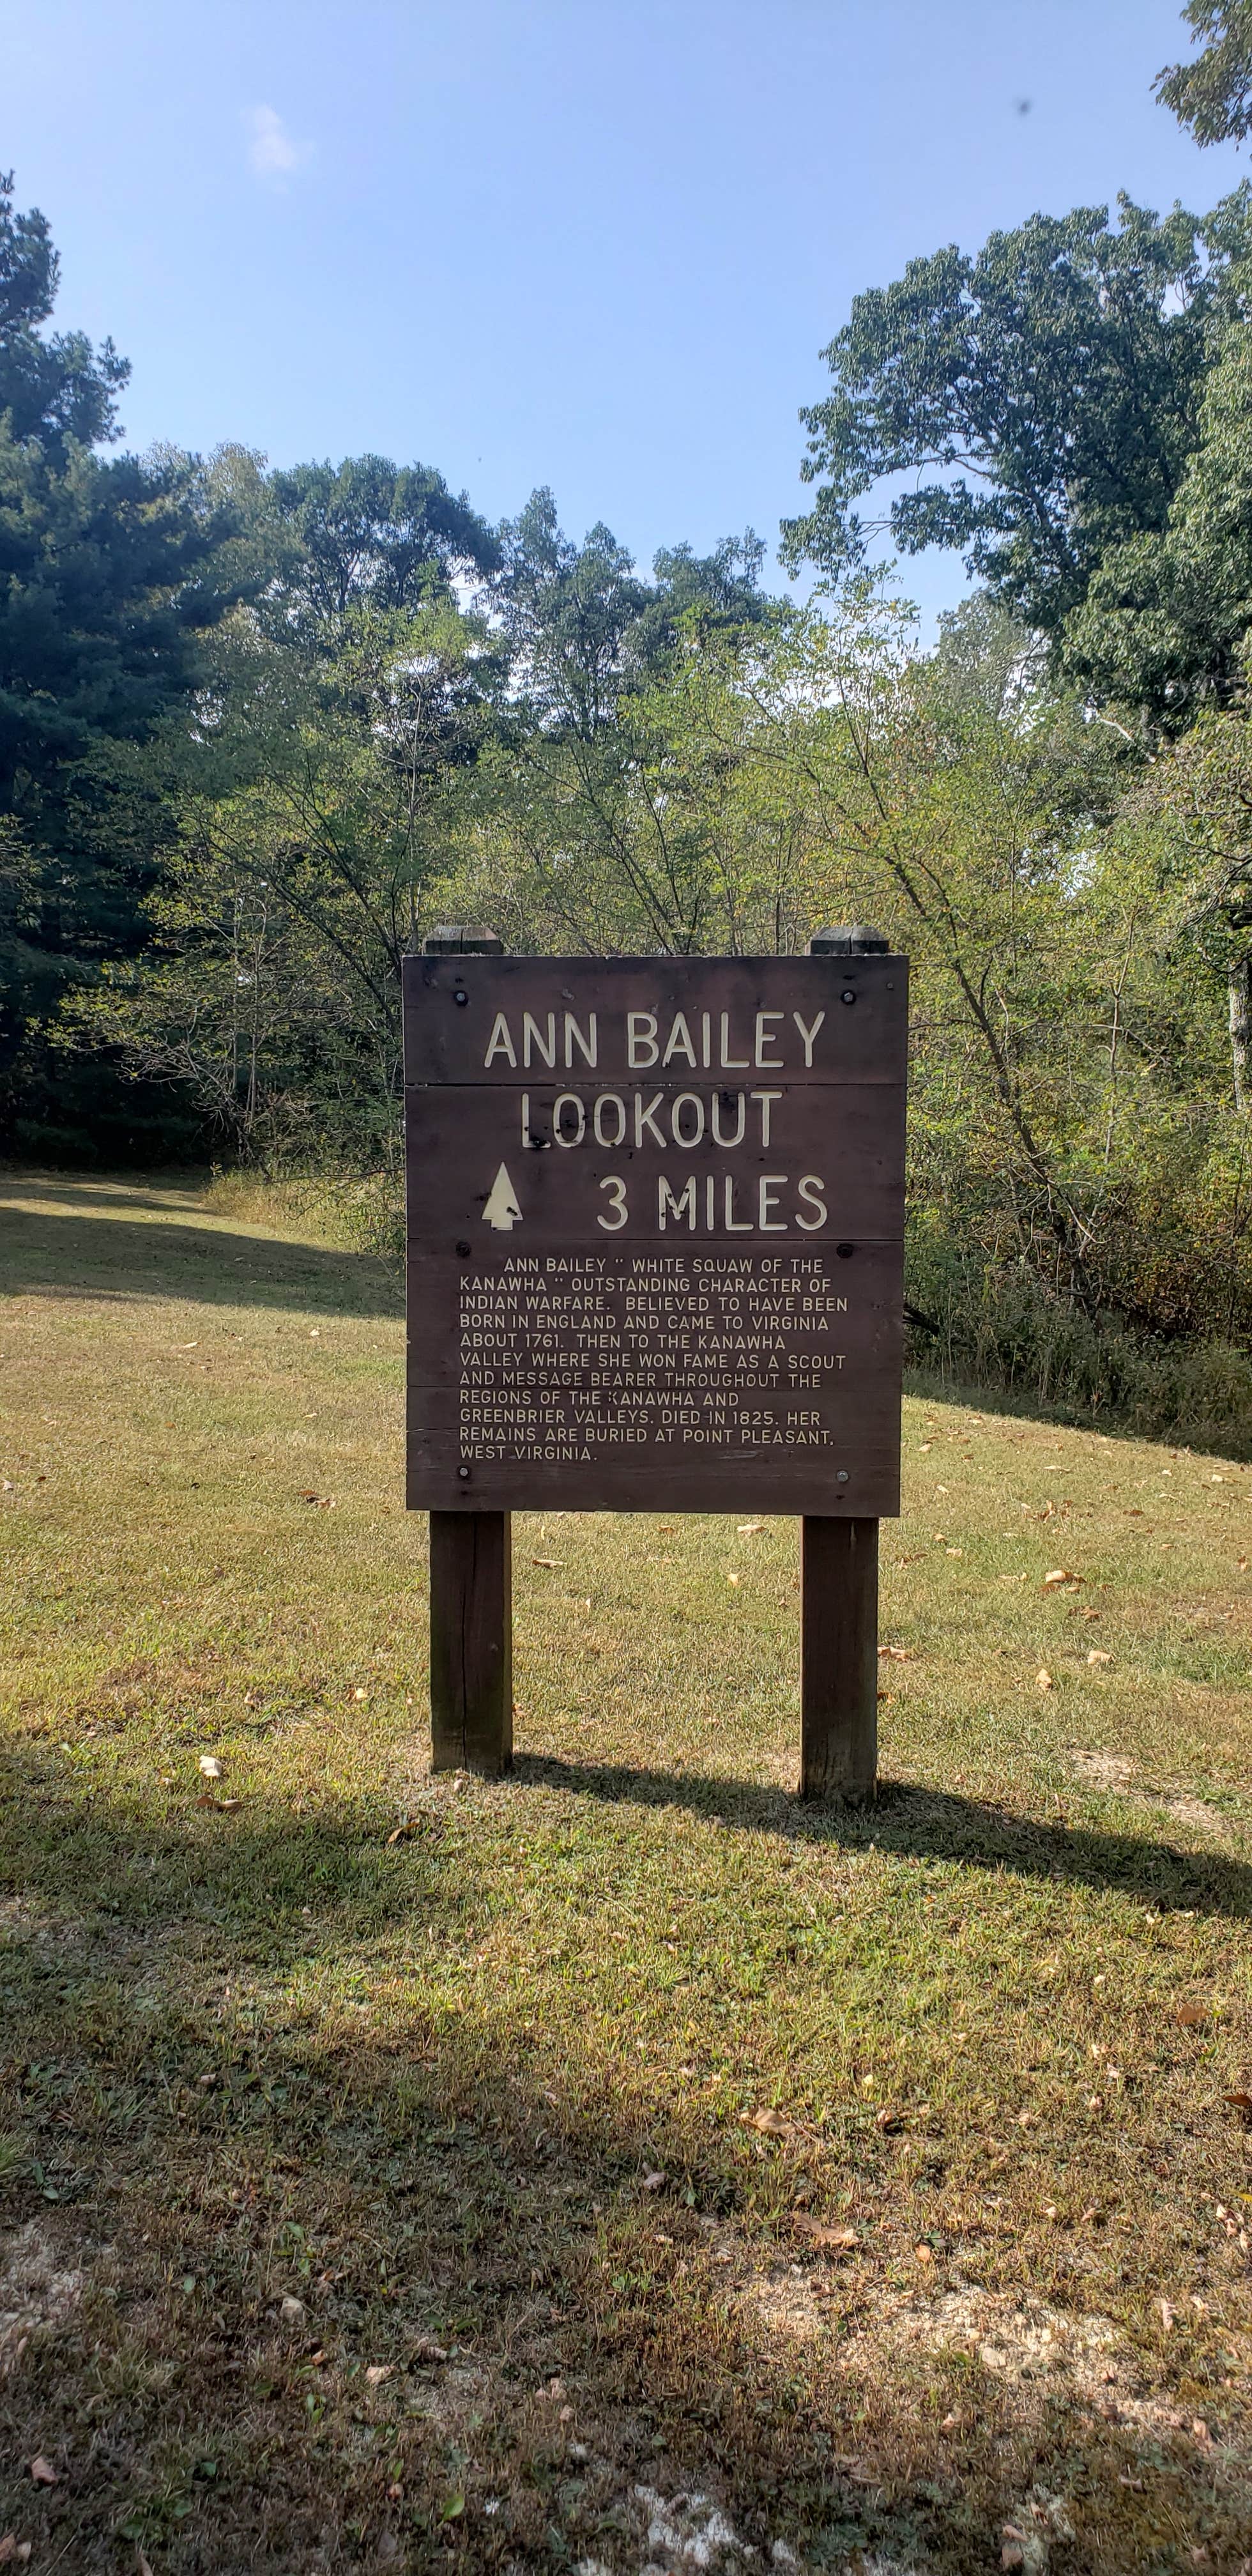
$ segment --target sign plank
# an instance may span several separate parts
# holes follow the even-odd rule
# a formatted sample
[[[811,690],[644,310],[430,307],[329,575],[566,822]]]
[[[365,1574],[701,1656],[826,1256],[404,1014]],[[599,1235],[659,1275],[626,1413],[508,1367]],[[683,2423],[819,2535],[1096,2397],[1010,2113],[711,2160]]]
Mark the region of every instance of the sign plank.
[[[492,1512],[547,1504],[576,1509],[758,1509],[869,1518],[898,1511],[907,965],[888,955],[744,960],[546,959],[469,955],[404,961],[409,1208],[409,1502],[413,1508]]]

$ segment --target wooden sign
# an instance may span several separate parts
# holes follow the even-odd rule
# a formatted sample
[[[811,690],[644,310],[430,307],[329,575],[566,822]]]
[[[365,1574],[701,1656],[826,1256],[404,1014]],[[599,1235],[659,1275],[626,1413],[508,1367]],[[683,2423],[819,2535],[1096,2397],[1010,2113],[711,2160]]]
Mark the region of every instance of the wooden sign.
[[[898,956],[857,954],[755,959],[572,959],[438,953],[404,960],[409,1259],[408,1503],[438,1513],[500,1513],[515,1508],[766,1511],[867,1520],[898,1512],[907,966]]]

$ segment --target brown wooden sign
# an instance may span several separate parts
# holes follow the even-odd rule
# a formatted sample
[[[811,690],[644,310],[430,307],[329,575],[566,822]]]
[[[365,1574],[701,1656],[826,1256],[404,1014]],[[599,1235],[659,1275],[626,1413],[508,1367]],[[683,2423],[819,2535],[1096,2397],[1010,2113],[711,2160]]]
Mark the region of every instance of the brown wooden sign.
[[[409,1258],[409,1506],[442,1513],[530,1508],[765,1511],[866,1519],[898,1512],[907,964],[887,954],[755,959],[561,959],[446,953],[404,961]]]

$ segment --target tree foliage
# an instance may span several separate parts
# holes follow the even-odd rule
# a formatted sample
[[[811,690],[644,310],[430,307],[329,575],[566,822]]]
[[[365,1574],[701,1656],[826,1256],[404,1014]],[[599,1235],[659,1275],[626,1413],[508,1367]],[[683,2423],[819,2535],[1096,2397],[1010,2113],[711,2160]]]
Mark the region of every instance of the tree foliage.
[[[1156,77],[1155,92],[1201,145],[1246,138],[1252,130],[1252,0],[1189,0],[1182,15],[1197,37],[1208,39],[1199,54],[1187,63],[1167,67]]]
[[[837,576],[864,560],[870,538],[885,528],[905,555],[933,545],[962,550],[970,572],[1031,629],[1058,638],[1111,547],[1163,527],[1195,441],[1212,329],[1227,306],[1231,266],[1252,248],[1252,208],[1243,189],[1202,220],[1177,209],[1162,219],[1122,196],[1116,226],[1105,208],[1081,208],[1060,219],[1037,214],[1014,231],[994,234],[972,258],[952,247],[908,263],[902,280],[856,297],[850,319],[825,352],[834,382],[831,394],[802,415],[811,435],[801,474],[819,486],[813,509],[785,529],[792,561],[807,557]],[[864,519],[856,505],[889,477],[911,477],[880,517]]]

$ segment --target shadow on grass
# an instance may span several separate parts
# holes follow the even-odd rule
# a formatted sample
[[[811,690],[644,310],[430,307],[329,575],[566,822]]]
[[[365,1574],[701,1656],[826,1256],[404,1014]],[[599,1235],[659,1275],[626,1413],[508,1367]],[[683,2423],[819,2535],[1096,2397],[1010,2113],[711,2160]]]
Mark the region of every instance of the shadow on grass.
[[[77,1198],[74,1213],[20,1212],[7,1205],[0,1217],[0,1285],[8,1294],[185,1300],[223,1308],[254,1307],[371,1316],[398,1315],[403,1307],[399,1288],[381,1261],[368,1255],[229,1232],[221,1225],[197,1227],[191,1210],[178,1209],[187,1222],[134,1223],[106,1212],[84,1216]]]
[[[779,1789],[761,1789],[729,1778],[567,1762],[559,1758],[516,1755],[512,1777],[520,1782],[566,1789],[607,1801],[665,1808],[676,1805],[734,1828],[780,1833],[794,1839],[958,1863],[1135,1896],[1161,1910],[1175,1907],[1242,1920],[1252,1916],[1252,1867],[1228,1855],[1185,1852],[1155,1839],[1038,1821],[956,1793],[885,1781],[867,1806],[807,1805]]]
[[[351,2022],[379,1929],[404,1919],[451,1952],[481,1936],[486,1895],[453,1792],[415,1841],[389,1849],[381,1806],[351,1800],[308,1815],[150,1817],[122,1796],[78,1806],[53,1756],[42,1748],[13,1760],[16,1836],[0,1978],[11,2151],[2,2176],[4,2299],[29,2339],[0,2385],[0,2526],[34,2542],[34,2564],[101,2576],[146,2563],[167,2576],[334,2576],[338,2570],[440,2571],[745,2564],[708,2521],[715,2502],[760,2565],[849,2571],[875,2549],[888,2565],[965,2576],[1029,2492],[1110,2497],[1066,2564],[1112,2572],[1164,2565],[1136,2427],[1078,2414],[1062,2386],[1003,2391],[985,2374],[972,2417],[965,2359],[865,2340],[887,2249],[867,2232],[851,2350],[799,2340],[754,2295],[763,2270],[804,2307],[796,2279],[841,2286],[781,2218],[806,2170],[804,2148],[750,2143],[626,2061],[590,2082],[581,2056],[556,2064],[539,2025],[459,2000],[439,1966],[385,2014]],[[525,1762],[521,1779],[698,1808],[777,1829],[781,1800],[720,1783]],[[866,1820],[817,1819],[787,1803],[787,1829],[889,1843],[911,1804],[902,1792]],[[1239,2497],[1220,2498],[1206,2459],[1187,2535],[1232,2550]],[[301,1954],[343,1982],[333,2010],[313,1986],[278,1993],[255,1968],[297,1967]],[[872,2128],[846,2141],[838,2176],[886,2172],[891,2145]],[[1166,2537],[1177,2536],[1179,2465],[1158,2443]],[[27,2463],[50,2460],[56,2485],[34,2486]]]

